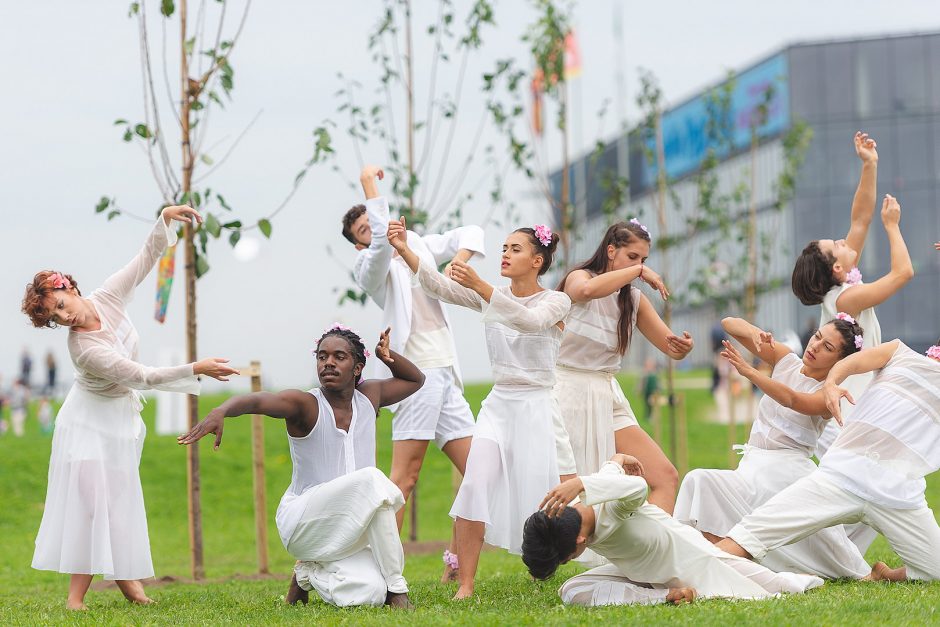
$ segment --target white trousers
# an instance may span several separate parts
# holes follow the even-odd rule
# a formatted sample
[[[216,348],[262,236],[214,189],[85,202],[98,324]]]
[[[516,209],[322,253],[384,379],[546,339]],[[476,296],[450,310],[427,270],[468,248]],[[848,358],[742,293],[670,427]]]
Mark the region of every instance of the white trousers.
[[[885,536],[891,547],[903,559],[909,579],[940,580],[940,527],[930,508],[910,509],[894,509],[867,501],[835,484],[816,471],[777,494],[765,504],[746,516],[727,535],[759,561],[769,551],[802,539],[822,529],[840,524],[863,523]]]
[[[665,602],[669,587],[657,584],[635,582],[623,575],[615,565],[608,564],[585,572],[566,581],[558,591],[563,603],[584,606],[625,605],[651,605]],[[784,572],[776,573],[756,563],[728,555],[727,559],[719,558],[726,564],[764,589],[768,598],[783,593],[799,593],[823,585],[823,579],[810,575],[803,575]]]
[[[404,504],[401,493],[380,470],[370,466],[320,485],[304,494],[309,495],[303,516],[287,544],[287,551],[299,561],[294,570],[298,585],[305,590],[314,590],[328,603],[339,606],[371,605],[376,606],[384,604],[387,592],[402,593],[409,591],[403,575],[404,556],[394,513]],[[379,495],[376,499],[361,498],[351,507],[344,503],[350,494]],[[396,498],[386,498],[390,493]]]

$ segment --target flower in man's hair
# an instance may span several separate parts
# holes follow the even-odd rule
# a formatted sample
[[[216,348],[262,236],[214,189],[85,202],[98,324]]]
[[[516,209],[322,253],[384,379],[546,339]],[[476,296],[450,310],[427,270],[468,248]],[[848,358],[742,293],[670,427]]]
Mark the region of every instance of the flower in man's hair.
[[[71,282],[64,276],[60,273],[57,272],[49,275],[49,279],[51,282],[54,289],[70,289],[72,286]]]
[[[836,319],[844,321],[854,325],[856,321],[853,317],[846,313],[842,312],[838,312],[835,317]]]
[[[936,360],[940,360],[940,345],[933,345],[926,351],[926,355],[931,358]]]
[[[861,350],[863,347],[864,341],[862,335],[855,335],[854,340],[855,345],[856,349]]]
[[[854,267],[848,272],[846,276],[845,283],[849,285],[856,285],[862,283],[862,275],[858,268]]]
[[[542,245],[547,247],[551,244],[552,238],[552,231],[548,226],[544,225],[535,225],[533,228],[536,238],[540,241]]]

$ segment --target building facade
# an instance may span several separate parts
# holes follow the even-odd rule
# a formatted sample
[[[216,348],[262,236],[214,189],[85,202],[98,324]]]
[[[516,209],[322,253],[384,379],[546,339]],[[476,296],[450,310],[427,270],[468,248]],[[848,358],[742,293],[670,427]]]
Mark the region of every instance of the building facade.
[[[890,264],[887,240],[879,215],[880,199],[887,192],[897,197],[902,207],[901,229],[914,263],[915,278],[897,295],[877,308],[885,340],[897,337],[921,351],[940,337],[940,254],[932,246],[940,237],[940,33],[795,44],[737,73],[728,99],[726,141],[715,172],[720,193],[731,195],[743,185],[745,196],[734,203],[736,220],[744,220],[753,189],[760,240],[760,281],[773,287],[759,296],[756,323],[778,333],[803,333],[809,321],[818,322],[819,308],[802,306],[789,287],[795,257],[810,240],[844,237],[849,228],[850,209],[862,166],[852,146],[855,130],[868,131],[878,142],[878,205],[859,268],[868,282],[887,273]],[[691,362],[702,366],[712,361],[709,333],[724,314],[740,315],[733,301],[721,311],[711,302],[695,296],[693,286],[704,281],[718,290],[742,290],[742,285],[726,285],[730,266],[742,260],[745,243],[701,225],[698,178],[707,147],[715,145],[707,126],[710,97],[721,82],[663,113],[662,124],[665,166],[669,182],[664,233],[657,221],[656,159],[650,159],[652,140],[635,131],[610,142],[603,151],[572,162],[570,199],[575,207],[571,257],[575,262],[590,256],[611,221],[636,217],[649,227],[654,238],[666,236],[676,243],[665,254],[654,245],[648,266],[666,275],[670,289],[677,297],[673,312],[673,329],[690,331],[698,343]],[[793,198],[781,207],[777,206],[779,179],[785,165],[784,139],[800,120],[812,129],[813,137],[797,175]],[[611,212],[604,202],[610,191],[610,171],[630,178],[629,202]],[[763,102],[767,110],[763,124],[756,127],[760,141],[756,150],[750,150],[753,114]],[[639,340],[630,352],[627,364],[634,365],[651,353],[648,343]],[[559,196],[561,173],[551,176],[555,194]],[[717,251],[717,262],[705,253],[711,246]],[[656,302],[651,290],[644,292]]]

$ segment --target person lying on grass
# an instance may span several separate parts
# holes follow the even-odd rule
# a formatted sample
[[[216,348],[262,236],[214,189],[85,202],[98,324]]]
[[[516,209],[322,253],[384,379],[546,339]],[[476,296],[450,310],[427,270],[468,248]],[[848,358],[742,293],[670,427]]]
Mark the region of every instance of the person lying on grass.
[[[375,422],[380,408],[400,401],[415,393],[424,384],[424,376],[415,365],[389,348],[390,327],[381,334],[375,353],[389,368],[393,378],[361,381],[360,376],[369,355],[358,334],[340,325],[334,325],[319,338],[314,351],[320,387],[306,391],[288,390],[277,393],[262,392],[232,397],[210,412],[205,419],[177,441],[186,446],[211,433],[215,435],[215,449],[221,444],[224,418],[252,414],[262,414],[285,421],[293,467],[292,482],[279,503],[275,520],[284,547],[297,561],[287,597],[288,603],[307,602],[309,590],[314,589],[325,602],[338,606],[384,605],[400,608],[412,608],[403,574],[404,556],[394,513],[405,504],[401,490],[375,467],[376,434]]]
[[[925,498],[926,477],[940,468],[940,340],[922,356],[897,339],[849,356],[834,366],[827,377],[821,394],[788,393],[804,403],[819,403],[819,411],[827,411],[843,426],[842,397],[856,406],[816,471],[798,480],[741,520],[716,546],[735,555],[762,560],[767,552],[796,542],[828,527],[863,522],[882,534],[905,565],[895,570],[877,562],[869,579],[893,581],[911,579],[934,581],[940,579],[940,527]],[[842,384],[851,375],[876,372],[870,385],[857,402]],[[762,386],[767,394],[778,394],[780,390]]]
[[[543,580],[553,575],[558,566],[578,557],[588,548],[611,562],[568,579],[558,591],[565,604],[588,606],[692,602],[696,597],[761,599],[783,593],[799,593],[823,585],[823,580],[815,576],[772,571],[760,565],[723,552],[692,527],[680,523],[658,507],[647,502],[648,485],[643,476],[643,465],[634,457],[617,453],[594,474],[570,479],[560,484],[546,495],[540,507],[525,523],[522,558],[534,579]]]

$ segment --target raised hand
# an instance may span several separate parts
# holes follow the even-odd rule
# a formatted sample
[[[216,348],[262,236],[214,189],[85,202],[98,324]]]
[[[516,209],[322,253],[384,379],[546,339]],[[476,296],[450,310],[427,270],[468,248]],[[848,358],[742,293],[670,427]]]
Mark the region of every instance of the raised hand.
[[[857,131],[854,137],[855,150],[860,159],[864,162],[877,162],[878,158],[878,154],[876,149],[877,145],[875,141],[865,132]]]
[[[674,334],[666,336],[667,345],[672,352],[684,358],[694,347],[694,343],[691,335],[687,332],[683,332],[682,336],[680,337]]]
[[[574,477],[561,483],[551,490],[543,499],[539,507],[540,510],[544,511],[549,518],[554,518],[561,514],[565,507],[575,499],[584,489],[583,483],[579,477]]]
[[[740,375],[747,377],[756,370],[754,368],[728,340],[723,340],[722,343],[724,347],[720,355],[728,361]]]
[[[827,382],[824,386],[823,390],[827,408],[839,425],[843,426],[841,410],[841,398],[846,398],[851,404],[855,404],[854,399],[849,391],[834,384]]]
[[[217,358],[207,358],[194,363],[193,369],[195,375],[205,375],[221,381],[229,381],[228,377],[232,375],[239,375],[239,371],[234,369],[227,365],[229,359]]]
[[[377,357],[387,364],[394,363],[394,359],[391,357],[389,345],[390,345],[390,326],[385,331],[380,334],[380,337],[375,349],[375,353]]]
[[[896,198],[886,193],[883,203],[881,214],[882,220],[885,227],[892,225],[896,226],[899,225],[901,214],[901,208]]]
[[[940,251],[940,241],[939,241],[934,244],[936,250]]]
[[[168,206],[163,209],[161,214],[167,227],[173,220],[185,223],[190,223],[194,218],[197,223],[202,223],[204,218],[194,209],[186,205]]]
[[[188,445],[196,442],[209,433],[214,433],[216,436],[214,445],[214,449],[218,449],[222,441],[225,413],[219,406],[208,413],[205,419],[194,426],[188,433],[178,436],[177,440],[179,445]]]
[[[759,353],[763,344],[769,344],[771,349],[775,348],[775,340],[772,333],[767,331],[760,330],[754,337],[754,343]]]
[[[670,294],[662,279],[657,273],[647,266],[643,266],[641,273],[638,277],[659,292],[663,300],[667,300]]]
[[[613,456],[610,460],[619,464],[627,475],[645,477],[645,471],[641,462],[633,456],[619,453]]]
[[[361,180],[371,180],[374,178],[378,178],[378,180],[384,180],[384,172],[379,166],[373,165],[366,165],[362,170],[360,176]]]
[[[404,250],[408,248],[407,243],[407,229],[404,216],[398,220],[390,220],[389,222],[387,235],[389,243],[392,247],[400,253]]]

